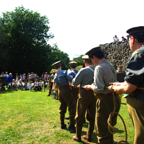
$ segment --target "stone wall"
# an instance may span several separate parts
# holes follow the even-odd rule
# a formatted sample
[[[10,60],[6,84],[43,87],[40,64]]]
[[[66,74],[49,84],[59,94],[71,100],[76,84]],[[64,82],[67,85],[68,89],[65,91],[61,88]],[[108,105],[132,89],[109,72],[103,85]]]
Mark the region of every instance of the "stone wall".
[[[105,56],[105,57],[108,61],[112,63],[115,68],[116,70],[118,66],[121,65],[123,66],[123,70],[126,70],[127,64],[128,61],[131,56],[132,52],[129,47],[129,43],[127,42],[112,42],[114,43],[102,44],[100,46],[104,52]]]

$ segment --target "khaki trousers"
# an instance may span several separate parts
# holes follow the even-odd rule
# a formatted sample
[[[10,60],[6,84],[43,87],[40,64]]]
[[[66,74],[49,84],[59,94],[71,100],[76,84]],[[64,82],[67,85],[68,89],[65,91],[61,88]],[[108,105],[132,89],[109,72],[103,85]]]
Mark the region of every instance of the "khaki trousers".
[[[109,116],[110,113],[113,112],[114,108],[113,96],[107,96],[109,97],[105,97],[103,98],[97,99],[96,105],[96,109],[95,124],[95,130],[97,135],[98,141],[98,143],[103,144],[113,144],[113,136],[110,132],[109,134],[107,120]],[[120,108],[120,99],[118,95],[116,95],[116,106],[117,104],[116,112],[118,112]],[[114,115],[112,119],[112,125],[114,126],[116,124],[117,116],[118,115]]]
[[[96,98],[94,95],[93,91],[88,91],[90,92],[83,92],[79,93],[77,101],[76,110],[76,114],[75,118],[77,127],[76,126],[76,130],[77,136],[81,136],[81,132],[83,123],[85,123],[85,114],[87,111],[87,119],[90,123],[89,122],[90,127],[89,125],[88,135],[90,135],[91,137],[94,128],[95,114]]]
[[[49,91],[48,95],[52,95],[51,94],[53,83],[50,83],[49,87]]]
[[[72,91],[72,92],[74,99],[75,103],[77,103],[78,96],[79,92],[79,88],[70,87],[70,88]]]
[[[144,142],[144,102],[135,98],[131,97],[127,97],[127,104],[128,112],[133,124],[135,130],[134,143],[135,144],[143,144]]]
[[[60,107],[59,110],[60,108],[60,113],[61,115],[65,115],[67,108],[68,106],[69,115],[71,116],[75,116],[76,109],[76,105],[74,101],[74,98],[70,90],[69,85],[65,85],[63,86],[59,86],[58,91],[58,95],[60,103]]]

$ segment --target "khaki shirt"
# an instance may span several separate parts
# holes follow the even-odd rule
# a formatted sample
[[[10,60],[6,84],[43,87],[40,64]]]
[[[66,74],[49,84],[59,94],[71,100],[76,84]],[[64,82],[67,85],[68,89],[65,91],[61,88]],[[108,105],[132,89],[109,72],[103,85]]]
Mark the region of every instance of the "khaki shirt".
[[[94,74],[94,90],[98,92],[97,93],[105,94],[110,93],[111,93],[111,91],[107,89],[104,88],[110,86],[110,84],[108,83],[112,82],[116,82],[116,74],[114,66],[106,60],[105,60],[103,61],[97,66],[96,66]]]
[[[88,66],[79,70],[79,71],[76,75],[74,79],[73,78],[72,83],[75,87],[76,86],[80,84],[80,86],[89,85],[87,84],[92,84],[93,82],[94,72],[93,74],[94,70],[94,68],[91,64],[90,66]]]

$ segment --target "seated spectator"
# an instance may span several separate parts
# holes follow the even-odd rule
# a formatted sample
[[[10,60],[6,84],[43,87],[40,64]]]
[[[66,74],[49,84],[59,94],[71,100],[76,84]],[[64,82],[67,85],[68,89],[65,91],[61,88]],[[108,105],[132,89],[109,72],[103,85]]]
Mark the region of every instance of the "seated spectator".
[[[12,90],[16,90],[17,92],[18,87],[16,82],[15,79],[13,79],[11,88]]]
[[[33,81],[32,83],[31,79],[28,79],[27,86],[28,90],[31,91],[33,86]]]
[[[25,72],[22,76],[22,82],[25,82],[26,79]]]
[[[23,80],[22,79],[22,74],[20,74],[19,77],[19,79]]]
[[[0,91],[4,91],[5,89],[5,88],[2,84],[1,82],[0,85]]]
[[[48,76],[47,72],[45,72],[44,79],[44,81],[48,81],[48,80],[49,74]]]
[[[126,42],[127,41],[126,38],[125,39],[122,35],[122,41],[120,42]]]
[[[28,79],[27,82],[26,86],[26,90],[29,90],[31,88],[29,87],[31,83],[31,79]]]
[[[123,66],[119,65],[121,66],[118,66],[118,70],[116,71],[117,81],[120,82],[124,82],[125,72],[123,70]]]
[[[116,34],[113,38],[114,41],[119,41],[118,37],[117,36]]]
[[[27,82],[30,78],[30,73],[28,73],[27,78]]]
[[[16,81],[17,86],[18,86],[19,80],[17,78]]]
[[[40,78],[36,73],[35,76],[35,80],[36,78],[39,83]]]
[[[45,73],[43,71],[43,74],[41,76],[42,81],[44,81],[44,77]]]
[[[38,84],[40,92],[42,89],[42,80],[40,80]]]
[[[39,84],[36,78],[34,84],[34,89],[35,91],[39,91],[38,84]]]
[[[34,71],[33,73],[32,71],[30,77],[32,82],[33,80],[33,84],[35,80],[35,76]]]
[[[5,84],[6,82],[5,81],[6,77],[3,71],[0,76],[0,83]]]
[[[19,83],[18,85],[19,89],[23,90],[25,87],[25,83],[23,82],[22,81],[20,78]]]
[[[16,73],[16,80],[20,79],[19,78],[18,73]]]
[[[12,73],[9,73],[8,81],[9,85],[9,90],[11,88],[13,79]]]
[[[46,88],[48,83],[48,79],[49,75],[48,76],[47,72],[45,72],[44,79],[45,88]]]
[[[9,76],[7,70],[5,73],[6,78],[5,81],[8,82],[8,78]]]
[[[6,76],[3,71],[0,76],[0,77],[4,77],[5,79]]]

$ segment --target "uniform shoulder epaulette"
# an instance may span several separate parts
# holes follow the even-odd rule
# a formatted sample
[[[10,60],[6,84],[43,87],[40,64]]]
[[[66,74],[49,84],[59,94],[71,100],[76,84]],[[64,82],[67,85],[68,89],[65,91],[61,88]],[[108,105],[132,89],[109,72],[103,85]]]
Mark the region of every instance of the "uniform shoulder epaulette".
[[[133,56],[138,53],[144,53],[144,50],[139,50],[137,51],[132,53],[132,57]]]

